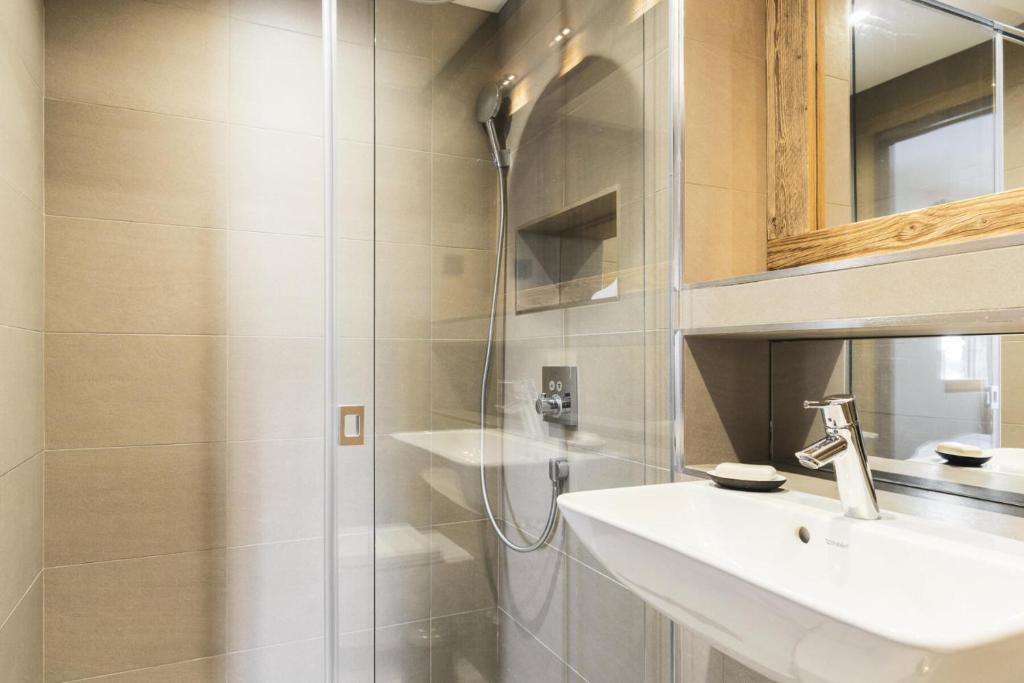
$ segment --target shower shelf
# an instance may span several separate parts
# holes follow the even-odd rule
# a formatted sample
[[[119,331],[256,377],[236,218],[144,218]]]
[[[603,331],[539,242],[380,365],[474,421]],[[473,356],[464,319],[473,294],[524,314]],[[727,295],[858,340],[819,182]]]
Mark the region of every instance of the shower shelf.
[[[620,286],[617,255],[618,189],[613,188],[522,226],[516,229],[516,313],[562,308],[618,300]]]

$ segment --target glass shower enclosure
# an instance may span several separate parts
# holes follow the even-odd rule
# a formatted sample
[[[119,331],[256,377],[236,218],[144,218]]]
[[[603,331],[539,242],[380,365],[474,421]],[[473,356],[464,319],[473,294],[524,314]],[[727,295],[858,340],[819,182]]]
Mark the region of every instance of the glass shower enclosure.
[[[560,492],[670,481],[669,342],[671,85],[670,0],[49,0],[45,6],[46,308],[45,530],[41,589],[31,594],[44,615],[45,680],[426,682],[669,681],[670,624],[615,580],[558,517],[553,498]]]
[[[340,0],[334,100],[337,404],[365,406],[363,445],[337,448],[333,465],[337,507],[336,675],[343,681],[666,681],[670,671],[669,625],[608,574],[552,512],[553,492],[670,481],[668,388],[670,95],[668,0],[530,0],[442,2]]]

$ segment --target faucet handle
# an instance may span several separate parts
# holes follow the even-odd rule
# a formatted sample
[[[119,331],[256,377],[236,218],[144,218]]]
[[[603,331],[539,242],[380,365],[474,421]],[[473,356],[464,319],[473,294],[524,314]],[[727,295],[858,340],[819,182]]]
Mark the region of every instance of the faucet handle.
[[[850,427],[859,424],[854,396],[849,394],[838,394],[825,397],[820,400],[804,400],[804,409],[820,409],[827,429],[838,429]]]

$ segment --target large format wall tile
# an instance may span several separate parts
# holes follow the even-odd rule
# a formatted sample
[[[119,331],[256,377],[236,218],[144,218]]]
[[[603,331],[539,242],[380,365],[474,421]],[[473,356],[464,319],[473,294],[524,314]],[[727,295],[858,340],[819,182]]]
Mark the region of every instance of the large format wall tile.
[[[43,528],[43,481],[42,458],[41,453],[0,477],[0,536],[0,624],[9,615],[41,570]]]
[[[374,63],[373,32],[372,28],[368,31],[369,37],[368,43],[356,44],[341,41],[338,45],[338,54],[335,75],[335,87],[338,94],[335,99],[336,125],[336,139],[370,144],[374,142],[375,113],[374,92]],[[372,26],[374,0],[357,0],[353,2],[342,2],[339,11],[343,34],[345,30],[345,8],[362,3],[369,5],[367,12]]]
[[[431,630],[429,620],[422,620],[375,629],[373,644],[375,651],[373,680],[384,681],[400,681],[404,683],[430,683]]]
[[[227,237],[223,231],[55,217],[47,218],[46,246],[47,300],[47,330],[53,332],[224,334],[227,329],[226,273]]]
[[[235,442],[229,443],[226,476],[227,506],[226,516],[228,544],[233,546],[320,537],[323,533],[323,442],[319,439],[297,439],[291,440]]]
[[[35,206],[43,206],[43,187],[43,104],[41,82],[35,81],[16,52],[6,45],[0,51],[0,83],[4,84],[0,100],[0,116],[4,134],[0,136],[0,181],[4,181],[28,198]]]
[[[318,36],[321,34],[322,9],[320,0],[230,0],[230,12],[233,17],[256,23]],[[339,1],[339,5],[346,4]]]
[[[0,680],[11,683],[38,683],[43,680],[44,637],[43,616],[43,582],[41,574],[27,590],[25,596],[0,630]]]
[[[314,638],[323,635],[323,540],[316,539],[285,543],[247,546],[227,549],[227,633],[229,650],[234,651]]]
[[[225,561],[223,550],[217,550],[51,568],[45,573],[46,609],[45,619],[47,681],[61,681],[154,666],[215,655],[223,652],[225,640]]]
[[[320,135],[323,126],[321,104],[323,97],[321,40],[317,37],[234,20],[231,24],[231,42],[230,117],[232,122],[258,127]]]
[[[65,565],[209,549],[223,546],[225,538],[225,460],[223,443],[76,451],[51,451],[46,454],[46,566]]]
[[[378,145],[425,151],[429,151],[431,146],[431,101],[432,65],[429,58],[385,50],[377,50],[375,62],[375,140]]]
[[[223,683],[226,665],[224,656],[215,656],[152,667],[103,676],[93,679],[87,679],[92,683],[181,683],[185,680],[189,683]]]
[[[424,152],[390,147],[377,147],[375,151],[376,176],[375,181],[375,238],[383,242],[396,242],[414,244],[429,244],[431,236],[431,155]]]
[[[44,334],[0,325],[0,377],[4,378],[3,389],[0,393],[0,475],[42,450],[43,443],[44,407],[43,375],[44,371]]]
[[[402,244],[378,243],[375,248],[375,332],[378,339],[430,339],[430,265],[431,251],[428,246]]]
[[[231,335],[314,337],[323,335],[323,239],[318,237],[265,234],[249,232],[232,232],[228,239],[228,263],[229,331]]]
[[[316,136],[237,126],[230,128],[230,193],[229,198],[230,226],[235,229],[294,234],[323,235],[323,139]]]
[[[46,343],[47,447],[52,449],[219,441],[225,439],[225,361],[226,345],[223,338],[191,336],[48,334]]]
[[[431,251],[431,273],[430,278],[432,334],[433,339],[487,339],[495,261],[495,252],[472,249],[433,247]]]
[[[335,220],[336,234],[342,238],[370,241],[374,239],[375,204],[374,177],[375,150],[373,145],[368,143],[339,140],[335,143],[337,151],[335,181],[336,216]]]
[[[227,117],[228,49],[228,19],[224,16],[136,0],[94,0],[84,3],[73,0],[57,0],[47,3],[47,43],[46,84],[48,97],[222,121]]]
[[[313,437],[323,433],[323,343],[322,339],[237,337],[230,340],[229,369],[228,433],[231,440],[250,440]]]
[[[374,257],[375,243],[369,240],[338,239],[336,249],[335,291],[336,301],[336,312],[335,333],[339,339],[372,339],[374,334],[374,313],[375,301],[373,285],[375,278],[374,273],[375,261]],[[372,368],[372,348],[368,354],[362,360]],[[344,382],[346,377],[342,375],[339,379]]]
[[[45,31],[44,4],[35,0],[12,0],[0,6],[0,33],[4,38],[3,44],[19,58],[35,82],[42,86],[44,79],[44,35]]]
[[[553,652],[547,648],[525,628],[516,622],[504,611],[499,611],[499,655],[500,669],[499,680],[505,683],[582,683],[583,679],[573,671]]]
[[[435,617],[493,607],[496,603],[497,590],[498,541],[487,520],[434,526],[431,535],[432,552],[431,579],[431,615]]]
[[[227,222],[227,126],[198,120],[48,99],[46,107],[46,157],[47,213],[56,215],[210,227],[225,227]]]
[[[376,401],[375,427],[377,434],[389,434],[397,432],[429,429],[431,419],[430,392],[430,342],[426,340],[378,339],[375,345],[375,368],[374,385],[375,395],[386,399]]]
[[[286,681],[309,681],[313,682],[323,680],[324,652],[324,642],[322,638],[316,638],[232,653],[227,656],[226,678],[218,678],[216,683],[274,683]]]
[[[589,681],[596,683],[620,683],[624,681],[642,681],[644,669],[644,604],[640,599],[620,584],[576,561],[569,560],[567,567],[567,614],[565,652],[565,661]]]
[[[30,200],[4,182],[0,181],[0,227],[5,247],[0,251],[0,323],[27,329],[43,330],[42,304],[44,293],[44,255],[43,220],[41,207],[32,204]]]
[[[493,609],[431,619],[431,630],[434,640],[430,658],[431,680],[458,683],[468,683],[472,681],[498,681],[497,621],[497,611]]]
[[[496,249],[495,236],[497,228],[497,172],[490,160],[471,159],[433,154],[432,159],[431,187],[432,197],[431,202],[432,216],[431,241],[433,245],[489,250]]]

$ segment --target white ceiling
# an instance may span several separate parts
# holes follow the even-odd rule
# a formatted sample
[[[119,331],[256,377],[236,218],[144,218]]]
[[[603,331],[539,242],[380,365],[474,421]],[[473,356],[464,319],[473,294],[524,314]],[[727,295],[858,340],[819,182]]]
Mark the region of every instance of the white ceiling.
[[[455,4],[457,4],[481,10],[497,13],[503,7],[507,0],[455,0]]]
[[[891,0],[854,0],[853,16],[858,18],[855,29],[856,43],[856,88],[859,92],[990,39],[990,32],[982,26],[907,2],[895,2]],[[959,0],[952,3],[965,10],[1013,25],[1024,24],[1024,0]]]

